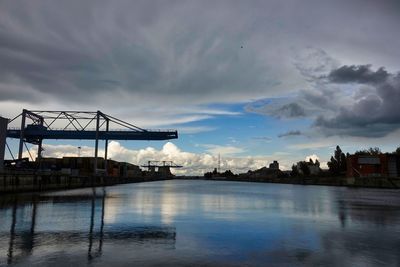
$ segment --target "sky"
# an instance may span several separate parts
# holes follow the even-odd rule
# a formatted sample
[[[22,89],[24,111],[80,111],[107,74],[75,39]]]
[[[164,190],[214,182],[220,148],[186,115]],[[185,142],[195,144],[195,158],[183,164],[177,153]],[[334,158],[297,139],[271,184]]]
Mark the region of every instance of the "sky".
[[[23,1],[0,1],[0,117],[13,118],[24,109],[57,110],[99,110],[144,128],[178,129],[179,139],[166,141],[138,142],[114,141],[110,142],[110,156],[114,159],[140,164],[150,160],[171,160],[185,167],[178,172],[184,174],[199,174],[215,168],[220,154],[222,168],[240,172],[267,166],[272,160],[279,160],[282,169],[289,169],[294,162],[317,157],[324,167],[338,144],[347,153],[377,145],[383,151],[392,152],[399,146],[400,128],[400,36],[397,31],[400,24],[400,2],[396,0],[348,0],[326,1],[322,0],[204,1],[104,1],[60,1],[29,0]],[[58,140],[44,142],[44,156],[77,155],[79,145],[83,154],[92,155],[94,142]],[[17,151],[16,140],[7,140],[12,150]]]

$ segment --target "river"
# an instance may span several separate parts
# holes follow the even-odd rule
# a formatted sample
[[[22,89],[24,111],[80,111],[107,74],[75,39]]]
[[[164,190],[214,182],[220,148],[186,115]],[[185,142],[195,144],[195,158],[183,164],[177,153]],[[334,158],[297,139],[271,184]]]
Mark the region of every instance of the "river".
[[[400,190],[394,190],[257,183],[218,181],[172,180],[121,185],[103,188],[91,188],[33,194],[0,196],[0,266],[148,266],[368,266],[400,266]]]

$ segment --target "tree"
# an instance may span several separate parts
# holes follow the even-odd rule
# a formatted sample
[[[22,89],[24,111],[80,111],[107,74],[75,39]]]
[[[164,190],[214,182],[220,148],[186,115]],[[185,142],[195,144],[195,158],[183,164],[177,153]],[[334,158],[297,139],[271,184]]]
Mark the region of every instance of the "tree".
[[[347,159],[344,153],[341,153],[340,158],[340,165],[339,170],[340,168],[340,172],[346,172],[347,168]]]
[[[318,159],[316,159],[315,164],[316,166],[320,167],[320,163]]]
[[[308,176],[310,175],[310,170],[307,163],[308,162],[302,161],[300,163],[300,170],[302,171],[303,175]]]
[[[400,146],[399,146],[394,153],[398,155],[400,155]]]
[[[346,155],[343,153],[339,146],[337,146],[335,151],[334,152],[334,157],[333,155],[328,163],[327,162],[330,172],[333,174],[338,175],[346,171],[347,165],[346,161],[347,161]]]
[[[327,164],[330,172],[334,174],[340,173],[339,172],[339,165],[336,159],[332,156],[331,157],[331,158],[329,162]]]
[[[212,173],[210,172],[206,172],[205,174],[204,172],[204,177],[207,178],[212,178]]]
[[[355,152],[355,155],[378,155],[382,153],[380,149],[381,148],[375,147],[371,147],[368,149],[360,150]]]
[[[339,164],[340,165],[341,156],[342,152],[341,148],[337,145],[336,149],[334,153],[334,157],[335,159]]]
[[[299,173],[296,165],[294,163],[292,166],[292,170],[290,175],[293,177],[295,177],[299,176]]]
[[[230,170],[226,170],[223,174],[223,176],[228,177],[236,176],[231,172],[233,171]]]
[[[381,151],[380,148],[376,147],[372,148],[372,147],[368,149],[369,154],[372,155],[378,155],[383,153]]]

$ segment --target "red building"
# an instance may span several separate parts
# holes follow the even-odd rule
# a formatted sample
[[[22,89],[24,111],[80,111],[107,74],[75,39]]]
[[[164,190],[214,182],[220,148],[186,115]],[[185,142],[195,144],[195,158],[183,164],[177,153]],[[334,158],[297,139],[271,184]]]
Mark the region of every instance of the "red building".
[[[347,158],[347,169],[346,176],[350,178],[351,177],[400,177],[400,155],[391,154],[385,153],[387,154],[371,155],[352,155]]]

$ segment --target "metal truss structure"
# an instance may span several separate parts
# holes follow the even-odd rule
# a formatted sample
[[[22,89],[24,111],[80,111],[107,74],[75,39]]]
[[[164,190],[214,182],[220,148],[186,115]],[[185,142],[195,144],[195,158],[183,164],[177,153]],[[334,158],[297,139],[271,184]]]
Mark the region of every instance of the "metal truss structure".
[[[157,167],[163,167],[178,168],[182,168],[183,166],[175,164],[173,161],[159,161],[151,160],[147,162],[147,165],[141,165],[141,167],[145,167],[149,169]]]
[[[21,114],[8,122],[11,123],[21,116],[21,124],[20,128],[8,128],[6,137],[19,139],[19,144],[18,159],[22,159],[23,149],[24,143],[30,143],[38,146],[38,158],[40,161],[42,149],[42,143],[44,139],[95,140],[95,159],[94,168],[95,172],[97,167],[98,149],[99,140],[105,140],[105,161],[107,165],[108,140],[166,140],[179,138],[176,130],[146,130],[112,116],[105,114],[100,111],[93,112],[87,111],[48,111],[28,110],[24,109]],[[110,129],[113,124],[121,129],[116,130]],[[27,124],[28,119],[31,123]]]

